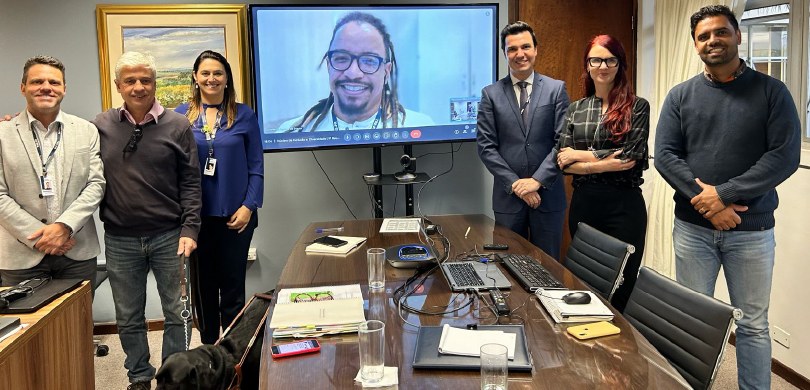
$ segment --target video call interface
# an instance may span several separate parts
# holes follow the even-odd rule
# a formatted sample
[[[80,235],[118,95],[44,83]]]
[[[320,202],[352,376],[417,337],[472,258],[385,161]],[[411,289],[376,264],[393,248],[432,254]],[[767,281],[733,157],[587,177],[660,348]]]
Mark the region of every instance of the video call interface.
[[[261,126],[264,149],[270,151],[347,147],[388,144],[474,140],[476,136],[476,120],[481,89],[495,81],[498,54],[497,21],[497,6],[492,4],[446,6],[302,7],[252,6],[252,25],[257,112]],[[342,17],[356,11],[369,14],[380,20],[389,34],[393,55],[369,45],[374,39],[359,38],[360,32],[341,28],[330,46],[335,26]],[[396,123],[382,115],[383,99],[390,103],[393,94],[405,112]],[[346,112],[363,107],[375,110],[376,114],[357,120],[344,120],[334,113],[343,106]],[[319,113],[320,122],[303,118],[309,111]],[[336,69],[346,64],[351,67],[344,71]],[[331,106],[324,101],[332,93]],[[391,71],[389,77],[384,74],[387,65]],[[365,33],[376,34],[374,29],[366,29]]]

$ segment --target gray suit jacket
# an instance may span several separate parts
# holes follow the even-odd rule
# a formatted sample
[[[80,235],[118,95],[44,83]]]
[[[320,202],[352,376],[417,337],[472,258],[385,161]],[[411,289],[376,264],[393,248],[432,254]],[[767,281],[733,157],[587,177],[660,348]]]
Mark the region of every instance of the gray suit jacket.
[[[106,184],[99,148],[99,135],[96,127],[87,121],[63,112],[64,127],[61,150],[64,155],[62,171],[62,214],[54,221],[48,221],[46,201],[41,195],[39,180],[42,165],[29,124],[28,114],[24,109],[21,114],[10,121],[0,122],[0,269],[14,270],[31,268],[40,262],[45,254],[33,248],[37,240],[27,240],[28,236],[48,223],[62,222],[73,228],[76,245],[64,255],[75,260],[86,260],[99,255],[100,249],[95,225],[92,215],[103,198]]]
[[[562,175],[556,165],[554,148],[564,123],[564,118],[569,101],[564,82],[534,72],[532,91],[529,102],[529,128],[524,126],[511,78],[507,76],[483,89],[477,119],[477,135],[478,151],[482,161],[494,177],[492,202],[494,211],[502,213],[517,213],[522,209],[525,202],[511,192],[511,184],[521,178],[533,177],[544,185],[539,192],[542,200],[538,210],[545,212],[561,211],[566,208],[565,192],[562,180],[557,179]]]

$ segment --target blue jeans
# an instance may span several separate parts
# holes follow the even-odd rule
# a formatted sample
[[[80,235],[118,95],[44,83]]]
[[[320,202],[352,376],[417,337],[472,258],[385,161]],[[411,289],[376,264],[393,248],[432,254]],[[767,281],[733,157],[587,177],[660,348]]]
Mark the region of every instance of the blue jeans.
[[[685,222],[676,218],[673,232],[677,280],[683,285],[713,297],[717,276],[722,265],[732,305],[742,310],[743,318],[737,321],[736,340],[738,367],[738,381],[740,389],[769,389],[771,377],[771,341],[769,333],[768,312],[775,253],[775,241],[773,229],[762,231],[724,231],[712,230]]]
[[[180,236],[180,229],[145,237],[136,237],[116,236],[105,232],[105,248],[107,269],[114,302],[119,336],[126,358],[124,363],[131,383],[149,381],[154,378],[156,370],[149,362],[150,356],[146,332],[147,330],[145,314],[147,274],[151,268],[155,278],[164,316],[164,329],[162,351],[162,361],[175,352],[185,350],[185,332],[181,313],[183,306],[180,302],[180,284],[181,280],[180,261],[176,253]]]

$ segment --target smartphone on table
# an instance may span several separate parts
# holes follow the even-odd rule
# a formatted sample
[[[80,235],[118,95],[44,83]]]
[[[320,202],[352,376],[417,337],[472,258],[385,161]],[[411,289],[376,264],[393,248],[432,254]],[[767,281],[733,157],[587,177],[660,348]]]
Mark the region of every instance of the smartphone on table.
[[[569,327],[567,330],[569,334],[581,340],[605,336],[619,334],[621,329],[611,323],[606,321],[599,322]]]
[[[323,236],[314,240],[314,242],[332,247],[340,247],[344,245],[348,244],[348,242],[344,240],[335,237],[329,236]]]
[[[308,339],[304,340],[273,345],[271,348],[271,355],[273,359],[296,355],[316,352],[320,351],[320,345],[318,341],[314,339]]]

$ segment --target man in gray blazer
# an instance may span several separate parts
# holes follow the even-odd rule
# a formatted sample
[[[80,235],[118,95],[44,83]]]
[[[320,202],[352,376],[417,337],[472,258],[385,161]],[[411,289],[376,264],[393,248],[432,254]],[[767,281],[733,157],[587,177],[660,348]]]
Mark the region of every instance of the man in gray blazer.
[[[66,90],[63,64],[53,57],[39,56],[30,59],[25,63],[20,91],[27,101],[26,110],[11,120],[0,122],[0,275],[3,285],[15,285],[28,279],[41,277],[86,279],[93,281],[96,270],[96,256],[101,252],[92,215],[103,197],[106,185],[99,148],[99,136],[96,127],[87,121],[61,111],[60,106]]]
[[[492,203],[496,222],[522,235],[552,257],[559,258],[566,203],[563,181],[558,179],[561,175],[555,164],[554,147],[563,125],[569,99],[563,82],[534,72],[534,65],[537,53],[537,41],[531,26],[519,21],[505,27],[500,35],[502,49],[508,61],[510,75],[483,89],[477,117],[477,135],[478,151],[483,163],[494,176]]]

